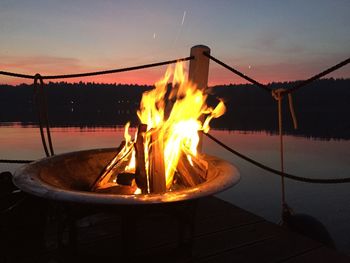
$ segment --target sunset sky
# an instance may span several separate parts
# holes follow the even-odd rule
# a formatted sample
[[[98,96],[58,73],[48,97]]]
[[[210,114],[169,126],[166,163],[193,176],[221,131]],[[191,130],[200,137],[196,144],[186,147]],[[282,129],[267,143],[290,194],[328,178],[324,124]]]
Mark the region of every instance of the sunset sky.
[[[213,55],[261,82],[283,81],[304,79],[349,57],[350,53],[350,0],[293,0],[288,1],[266,0],[262,1],[206,0],[199,1],[189,0],[163,1],[158,0],[138,1],[130,0],[126,1],[108,0],[95,1],[85,0],[0,0],[0,70],[31,74],[61,74],[110,69],[179,58],[188,56],[191,46],[202,44],[209,46]],[[150,84],[161,77],[166,67],[136,71],[129,73],[117,74],[78,79],[84,81]],[[240,78],[211,62],[209,85],[235,83],[244,83]],[[0,84],[18,84],[25,80],[0,76]],[[329,76],[338,77],[350,77],[350,65]]]

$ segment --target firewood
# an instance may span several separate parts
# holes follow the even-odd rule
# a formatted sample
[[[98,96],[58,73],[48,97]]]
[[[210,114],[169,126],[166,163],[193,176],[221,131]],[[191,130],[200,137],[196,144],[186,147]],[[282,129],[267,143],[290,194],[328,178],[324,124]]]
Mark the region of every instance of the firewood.
[[[207,179],[208,167],[208,162],[204,160],[201,156],[201,154],[197,154],[196,156],[192,155],[190,155],[191,157],[192,163],[194,167],[200,171],[199,173],[199,177],[200,176],[205,180]]]
[[[119,173],[117,177],[116,183],[119,185],[131,186],[133,182],[133,181],[135,178],[135,174],[131,173]]]
[[[134,194],[137,188],[136,186],[130,186],[118,185],[114,185],[109,187],[103,188],[99,188],[94,191],[98,193],[111,194],[117,194],[126,195],[130,195]]]
[[[138,128],[137,136],[135,144],[135,160],[136,162],[135,167],[136,165],[135,174],[135,179],[137,186],[141,189],[142,193],[147,193],[147,178],[145,160],[144,147],[144,143],[145,139],[144,137],[147,130],[147,125],[143,124],[140,124]]]
[[[103,185],[109,182],[112,176],[116,175],[119,173],[123,172],[125,168],[131,159],[132,151],[134,143],[130,143],[129,145],[126,145],[124,141],[120,145],[118,153],[113,157],[113,158],[105,167],[102,172],[96,179],[92,185],[90,189],[94,191]]]
[[[179,159],[177,166],[178,179],[179,183],[184,185],[188,187],[192,187],[202,183],[205,182],[207,174],[207,169],[204,169],[204,165],[199,161],[195,159],[197,159],[195,156],[191,155],[192,165],[191,163],[188,159],[187,155],[183,152],[182,152]]]
[[[165,175],[164,154],[163,137],[162,133],[158,130],[152,130],[151,136],[149,158],[150,165],[149,169],[150,185],[150,193],[162,193],[166,191],[166,179]]]

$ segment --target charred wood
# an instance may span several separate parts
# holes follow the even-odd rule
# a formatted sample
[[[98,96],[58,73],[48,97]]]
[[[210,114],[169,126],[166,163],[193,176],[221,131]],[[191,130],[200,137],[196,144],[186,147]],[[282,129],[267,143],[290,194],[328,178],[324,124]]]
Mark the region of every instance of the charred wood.
[[[147,125],[143,124],[140,124],[138,128],[137,136],[135,144],[135,158],[136,160],[135,179],[137,186],[141,189],[142,193],[147,193],[147,176],[146,172],[145,155],[144,142],[145,144],[145,134],[147,130]]]
[[[129,143],[128,145],[123,141],[119,147],[120,150],[118,152],[115,156],[105,167],[102,172],[96,179],[92,185],[91,187],[91,191],[94,191],[105,184],[107,184],[111,179],[114,175],[116,177],[118,174],[123,172],[125,168],[128,164],[130,160],[132,155],[132,151],[134,143]]]

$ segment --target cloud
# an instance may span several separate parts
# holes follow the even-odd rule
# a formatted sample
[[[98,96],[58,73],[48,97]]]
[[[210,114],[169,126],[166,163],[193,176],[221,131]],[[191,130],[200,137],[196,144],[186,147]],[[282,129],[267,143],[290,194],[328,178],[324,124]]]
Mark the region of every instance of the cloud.
[[[32,75],[39,73],[43,75],[59,74],[63,74],[77,72],[84,72],[89,70],[89,68],[83,65],[83,64],[79,59],[73,58],[62,57],[48,56],[26,56],[20,57],[18,56],[0,55],[0,70]],[[0,82],[9,84],[30,83],[30,80],[25,81],[25,80],[16,78],[8,77],[0,77]]]
[[[32,75],[39,73],[43,75],[53,75],[81,73],[112,69],[118,67],[110,61],[99,61],[98,63],[84,64],[81,60],[74,58],[47,56],[31,56],[21,57],[4,55],[0,55],[0,70]],[[165,67],[158,67],[156,68],[113,74],[93,76],[92,77],[78,78],[63,80],[70,82],[84,81],[89,82],[122,83],[152,84],[160,78],[165,71]],[[0,83],[13,84],[30,83],[33,81],[17,78],[0,76]],[[138,63],[133,64],[133,66],[139,64],[139,60]]]
[[[15,68],[25,70],[27,71],[33,69],[41,69],[41,71],[47,71],[48,69],[65,67],[67,66],[77,68],[82,67],[79,59],[74,58],[70,58],[50,56],[27,56],[23,57],[4,55],[0,55],[0,67],[6,70]]]

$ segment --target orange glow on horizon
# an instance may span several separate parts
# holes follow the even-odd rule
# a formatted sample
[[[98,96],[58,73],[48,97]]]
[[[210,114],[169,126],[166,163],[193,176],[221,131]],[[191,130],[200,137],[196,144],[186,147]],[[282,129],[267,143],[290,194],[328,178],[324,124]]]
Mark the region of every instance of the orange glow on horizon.
[[[306,65],[298,67],[291,65],[272,65],[258,66],[245,65],[236,67],[238,70],[261,83],[266,84],[273,82],[279,82],[301,80],[306,79],[314,75],[323,69],[323,67],[316,71]],[[55,82],[60,82],[77,83],[81,81],[85,83],[89,82],[113,84],[127,84],[148,85],[152,86],[164,72],[165,66],[146,69],[103,75],[98,75],[89,77],[65,79],[45,80],[46,83],[50,81]],[[23,64],[15,63],[0,63],[1,70],[12,72],[33,75],[38,71],[43,75],[55,75],[81,73],[108,70],[116,67],[95,68],[82,66],[75,63],[65,65],[63,59],[62,65],[53,63],[48,65],[44,63],[34,66],[29,65],[31,60]],[[236,84],[247,84],[247,81],[212,62],[211,61],[210,66],[208,86]],[[17,85],[24,83],[27,84],[32,84],[34,80],[10,77],[0,75],[0,84]],[[326,76],[328,78],[346,78],[350,77],[349,66],[344,68]],[[124,66],[119,67],[123,68]]]

